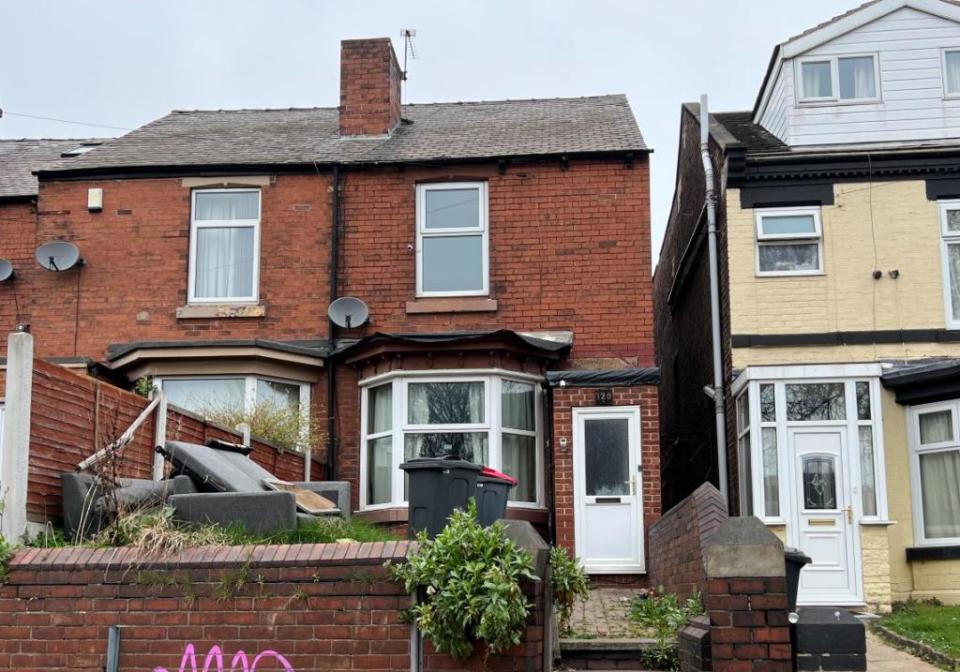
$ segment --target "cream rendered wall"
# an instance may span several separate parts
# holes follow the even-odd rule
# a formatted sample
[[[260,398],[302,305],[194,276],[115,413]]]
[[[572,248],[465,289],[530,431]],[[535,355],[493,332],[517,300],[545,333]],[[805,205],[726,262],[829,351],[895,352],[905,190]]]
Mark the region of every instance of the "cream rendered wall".
[[[755,221],[753,209],[741,209],[738,189],[727,191],[727,220],[729,244],[731,334],[789,334],[807,332],[857,331],[945,327],[938,208],[935,202],[927,200],[923,180],[838,184],[834,186],[835,204],[821,208],[823,235],[823,276],[756,277]],[[885,272],[899,269],[900,279],[892,280]],[[884,272],[883,278],[875,281],[871,274],[876,268]],[[960,356],[960,344],[952,350]]]

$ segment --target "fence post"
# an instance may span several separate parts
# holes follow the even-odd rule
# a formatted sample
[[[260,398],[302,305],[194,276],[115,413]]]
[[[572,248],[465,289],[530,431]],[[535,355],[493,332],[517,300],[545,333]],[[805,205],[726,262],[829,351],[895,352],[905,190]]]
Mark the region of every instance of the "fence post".
[[[0,517],[0,532],[7,540],[18,541],[26,532],[27,495],[28,485],[34,340],[28,331],[23,329],[10,334],[8,338],[5,401],[3,432],[0,441],[0,497],[3,507]]]

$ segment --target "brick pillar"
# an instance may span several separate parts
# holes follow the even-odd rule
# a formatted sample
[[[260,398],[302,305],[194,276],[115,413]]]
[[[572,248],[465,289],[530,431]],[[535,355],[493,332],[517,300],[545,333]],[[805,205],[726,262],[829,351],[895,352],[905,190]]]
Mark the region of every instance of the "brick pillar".
[[[704,601],[709,618],[712,666],[713,672],[790,672],[792,668],[792,654],[787,613],[788,609],[783,548],[782,544],[756,517],[730,518],[722,524],[708,542],[704,554],[707,585]]]

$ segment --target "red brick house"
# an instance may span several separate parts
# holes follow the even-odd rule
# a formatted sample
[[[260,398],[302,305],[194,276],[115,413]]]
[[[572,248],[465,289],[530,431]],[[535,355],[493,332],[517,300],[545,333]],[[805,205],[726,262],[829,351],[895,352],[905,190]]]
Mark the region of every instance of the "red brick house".
[[[39,192],[25,221],[0,220],[0,258],[16,257],[17,278],[0,287],[0,331],[12,331],[17,321],[30,323],[40,357],[83,357],[101,374],[129,384],[146,374],[162,387],[171,403],[187,406],[203,394],[243,406],[264,398],[291,405],[323,424],[330,438],[312,475],[351,481],[354,511],[377,522],[404,523],[406,514],[402,462],[411,456],[456,453],[514,474],[521,482],[511,493],[510,516],[529,519],[584,558],[592,572],[637,574],[644,572],[644,529],[660,515],[660,496],[649,233],[649,153],[624,96],[538,100],[400,105],[400,70],[388,39],[345,41],[342,46],[340,107],[336,108],[174,112],[124,136],[38,172]],[[30,257],[36,244],[65,239],[78,245],[85,265],[60,273],[42,270]],[[327,319],[333,298],[355,296],[370,307],[367,323],[339,329]],[[8,248],[10,226],[26,241]],[[102,197],[102,207],[88,207],[91,192]]]

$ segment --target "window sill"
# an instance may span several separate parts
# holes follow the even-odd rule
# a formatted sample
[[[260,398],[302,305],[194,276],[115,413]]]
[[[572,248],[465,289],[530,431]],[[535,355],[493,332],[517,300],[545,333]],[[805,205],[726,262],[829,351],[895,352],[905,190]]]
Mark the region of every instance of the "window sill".
[[[906,558],[908,562],[912,561],[935,560],[947,560],[960,559],[960,545],[945,545],[943,546],[922,546],[908,547],[906,550]]]
[[[406,314],[453,313],[480,312],[495,312],[498,308],[498,300],[482,297],[447,297],[442,298],[420,298],[406,303]]]
[[[190,304],[176,308],[176,319],[232,318],[260,318],[266,315],[266,306],[258,304]]]

